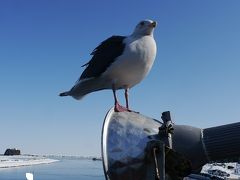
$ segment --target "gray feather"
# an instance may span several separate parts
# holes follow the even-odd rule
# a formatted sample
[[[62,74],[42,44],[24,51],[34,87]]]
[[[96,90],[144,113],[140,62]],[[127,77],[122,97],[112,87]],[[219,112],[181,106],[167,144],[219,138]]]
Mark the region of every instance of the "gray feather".
[[[69,91],[65,93],[68,95],[69,95],[78,100],[82,99],[84,96],[90,93],[101,90],[106,89],[110,89],[111,87],[111,83],[105,82],[107,81],[100,79],[102,78],[90,78],[88,79],[81,80]]]

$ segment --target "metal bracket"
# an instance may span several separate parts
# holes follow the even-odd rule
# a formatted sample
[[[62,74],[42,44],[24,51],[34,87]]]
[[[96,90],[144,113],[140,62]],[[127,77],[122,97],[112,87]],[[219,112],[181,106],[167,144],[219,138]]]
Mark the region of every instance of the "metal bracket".
[[[165,111],[164,113],[163,111],[161,118],[163,120],[163,124],[160,128],[159,126],[159,134],[160,140],[163,140],[161,141],[165,142],[166,147],[167,145],[171,150],[172,148],[172,135],[174,132],[173,123],[171,119],[170,111]]]
[[[165,149],[168,148],[172,149],[172,135],[174,131],[173,124],[171,120],[170,110],[165,112],[163,112],[161,117],[163,121],[163,124],[160,128],[159,126],[159,131],[158,136],[159,134],[159,140],[153,140],[149,142],[148,142],[147,146],[148,152],[152,152],[150,154],[153,156],[155,168],[155,179],[158,180],[165,180],[165,157],[166,157],[165,153]]]
[[[155,179],[158,180],[165,180],[165,146],[164,142],[157,140],[151,140],[153,141],[149,141],[147,145],[147,150],[152,157],[153,157],[155,170]]]

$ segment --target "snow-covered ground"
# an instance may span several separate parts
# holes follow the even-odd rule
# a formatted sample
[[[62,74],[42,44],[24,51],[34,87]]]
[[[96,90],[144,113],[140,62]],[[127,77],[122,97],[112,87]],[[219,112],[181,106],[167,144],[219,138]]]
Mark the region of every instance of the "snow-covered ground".
[[[8,168],[12,167],[27,166],[41,164],[45,164],[52,163],[58,161],[58,160],[46,158],[47,157],[37,156],[26,155],[10,156],[4,156],[0,155],[0,168]]]
[[[226,179],[240,179],[240,164],[236,163],[237,162],[234,162],[230,163],[217,163],[207,164],[203,166],[201,173],[206,174],[208,174],[212,176],[221,178]]]

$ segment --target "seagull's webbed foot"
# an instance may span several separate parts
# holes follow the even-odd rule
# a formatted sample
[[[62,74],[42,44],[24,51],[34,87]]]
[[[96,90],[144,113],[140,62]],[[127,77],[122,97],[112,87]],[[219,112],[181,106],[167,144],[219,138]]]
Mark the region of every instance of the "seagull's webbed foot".
[[[122,106],[118,103],[115,103],[114,110],[116,112],[133,112],[127,108],[126,108]]]

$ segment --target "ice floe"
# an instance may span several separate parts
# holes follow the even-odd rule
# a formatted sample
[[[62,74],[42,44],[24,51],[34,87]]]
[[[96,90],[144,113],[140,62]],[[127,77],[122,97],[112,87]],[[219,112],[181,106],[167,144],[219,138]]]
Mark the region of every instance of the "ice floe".
[[[57,161],[59,161],[55,159],[51,159],[46,157],[41,156],[23,155],[17,156],[0,156],[0,168],[9,168],[14,167],[27,166],[41,164],[45,164],[52,163]]]

